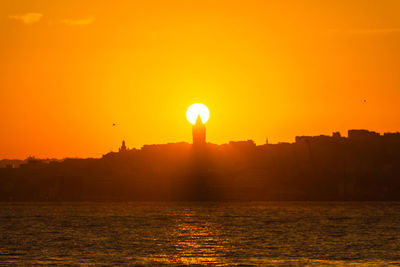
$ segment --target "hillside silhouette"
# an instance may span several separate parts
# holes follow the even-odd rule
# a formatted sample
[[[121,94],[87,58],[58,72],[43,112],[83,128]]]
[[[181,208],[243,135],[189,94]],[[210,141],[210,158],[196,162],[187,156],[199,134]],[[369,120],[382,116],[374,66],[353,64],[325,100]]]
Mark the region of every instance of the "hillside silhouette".
[[[10,161],[0,169],[0,201],[117,201],[150,200],[174,201],[217,200],[229,201],[244,200],[400,200],[400,133],[386,133],[382,135],[366,130],[348,130],[348,137],[342,137],[339,132],[329,136],[297,136],[294,143],[265,144],[257,146],[253,141],[241,141],[220,145],[205,143],[201,146],[196,146],[186,143],[175,143],[156,145],[146,145],[139,149],[128,149],[124,142],[118,152],[111,152],[99,158],[52,160],[28,159],[23,162]]]

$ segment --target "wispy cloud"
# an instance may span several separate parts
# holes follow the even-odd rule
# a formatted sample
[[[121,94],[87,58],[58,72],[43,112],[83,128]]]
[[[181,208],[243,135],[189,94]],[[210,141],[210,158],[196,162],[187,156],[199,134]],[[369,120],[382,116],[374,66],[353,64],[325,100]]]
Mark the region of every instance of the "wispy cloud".
[[[95,20],[95,17],[91,16],[90,17],[81,19],[67,19],[60,21],[63,23],[67,25],[74,26],[80,26],[92,24]]]
[[[9,17],[10,19],[17,20],[25,24],[32,24],[38,22],[43,16],[43,14],[39,13],[25,13],[27,14],[17,15],[10,15]]]

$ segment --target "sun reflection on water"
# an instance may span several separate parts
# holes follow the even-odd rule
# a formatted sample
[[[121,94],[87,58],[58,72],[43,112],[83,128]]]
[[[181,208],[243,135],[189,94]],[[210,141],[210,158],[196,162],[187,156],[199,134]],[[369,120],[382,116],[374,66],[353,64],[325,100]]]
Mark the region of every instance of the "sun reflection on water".
[[[170,234],[171,240],[174,240],[175,254],[173,262],[169,261],[168,263],[182,264],[186,265],[201,264],[201,265],[208,264],[214,264],[221,263],[223,259],[226,242],[222,237],[222,233],[220,233],[218,225],[205,218],[199,220],[199,217],[190,210],[186,210],[183,216],[176,221],[176,225]]]

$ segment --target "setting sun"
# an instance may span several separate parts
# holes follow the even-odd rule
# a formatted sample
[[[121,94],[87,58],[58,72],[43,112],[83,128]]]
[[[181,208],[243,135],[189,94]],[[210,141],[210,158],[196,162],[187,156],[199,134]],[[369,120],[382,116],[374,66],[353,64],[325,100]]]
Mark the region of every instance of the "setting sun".
[[[186,115],[189,122],[194,125],[196,122],[197,117],[200,116],[201,119],[203,123],[206,123],[208,121],[209,117],[209,112],[208,108],[204,105],[199,103],[194,103],[196,104],[192,104],[187,110]]]
[[[0,266],[71,265],[142,266],[234,266],[238,265],[273,266],[331,266],[400,266],[400,218],[400,0],[290,0],[286,1],[266,0],[116,0],[0,0],[0,254]]]

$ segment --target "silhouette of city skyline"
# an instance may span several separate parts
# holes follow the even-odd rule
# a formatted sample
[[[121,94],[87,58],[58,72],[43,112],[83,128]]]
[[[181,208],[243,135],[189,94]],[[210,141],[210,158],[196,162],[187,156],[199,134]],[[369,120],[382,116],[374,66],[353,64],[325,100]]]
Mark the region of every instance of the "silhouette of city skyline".
[[[400,132],[382,134],[366,130],[348,130],[348,137],[343,137],[338,131],[329,136],[297,136],[294,143],[284,143],[256,145],[253,140],[241,141],[232,141],[226,144],[218,145],[206,142],[205,126],[199,118],[192,129],[193,144],[182,142],[176,143],[145,145],[140,149],[129,148],[124,140],[117,152],[110,152],[99,158],[77,159],[67,158],[62,160],[38,159],[31,157],[23,161],[0,160],[0,201],[36,201],[129,200],[400,200]]]

